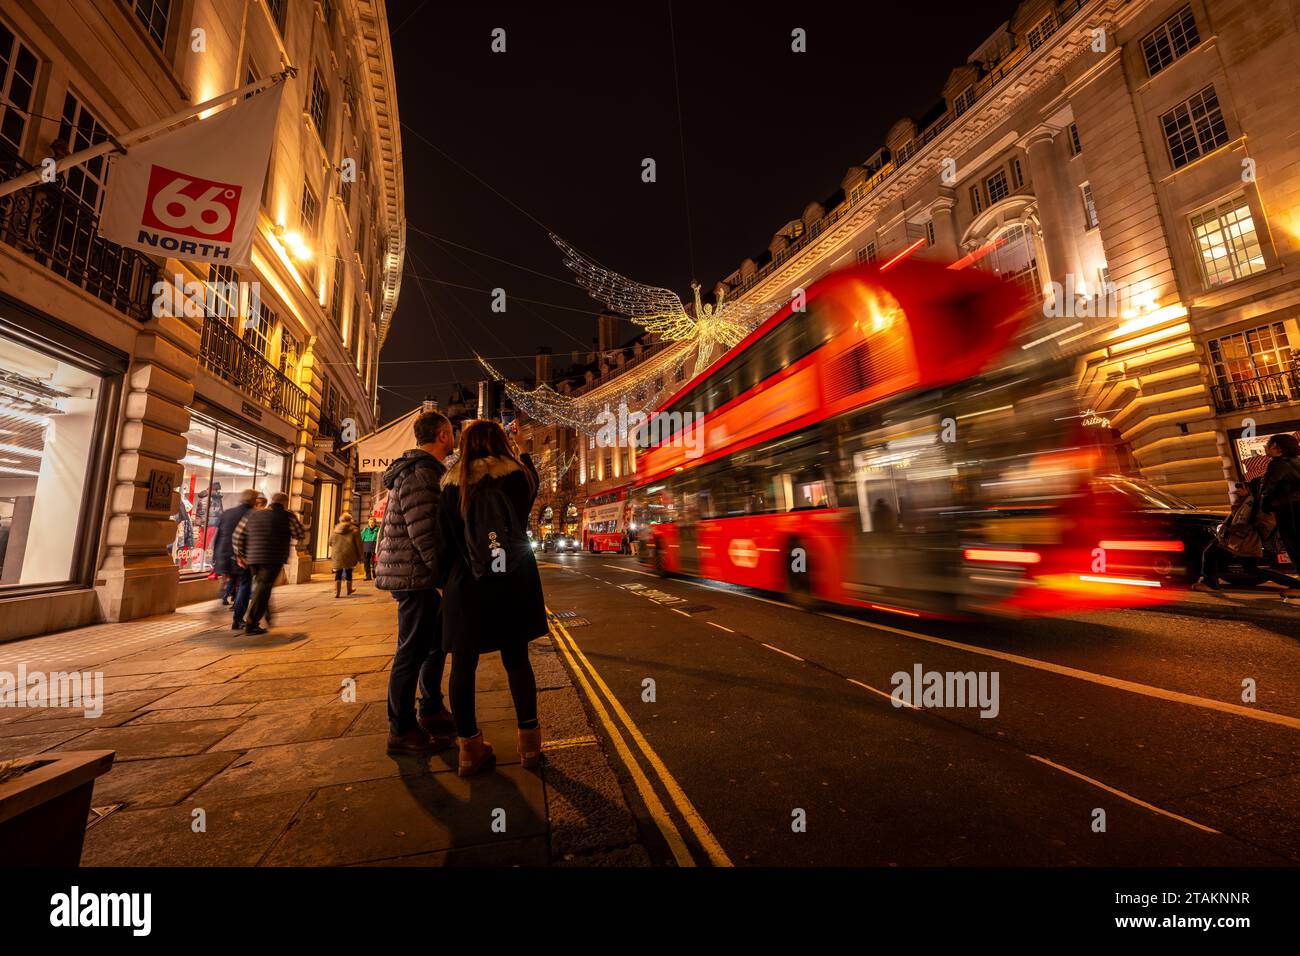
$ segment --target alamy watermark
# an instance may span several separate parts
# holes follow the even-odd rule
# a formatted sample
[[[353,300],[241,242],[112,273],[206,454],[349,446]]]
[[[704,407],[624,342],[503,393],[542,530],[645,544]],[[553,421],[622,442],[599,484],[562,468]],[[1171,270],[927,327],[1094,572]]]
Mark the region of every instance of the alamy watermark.
[[[999,672],[976,671],[956,672],[925,671],[918,662],[911,671],[897,671],[891,678],[894,689],[891,695],[893,707],[907,706],[918,709],[979,708],[980,718],[996,718],[1000,711]]]
[[[104,678],[103,672],[57,672],[29,671],[25,664],[20,664],[16,673],[0,670],[0,707],[81,709],[87,718],[98,718],[103,714]]]

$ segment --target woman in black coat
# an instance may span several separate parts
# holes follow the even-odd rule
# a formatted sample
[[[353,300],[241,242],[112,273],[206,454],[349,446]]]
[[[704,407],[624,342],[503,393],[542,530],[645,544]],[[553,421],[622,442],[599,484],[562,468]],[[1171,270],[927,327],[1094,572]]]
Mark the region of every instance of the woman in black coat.
[[[1271,436],[1264,451],[1270,459],[1264,476],[1260,495],[1261,509],[1276,516],[1278,534],[1293,566],[1300,566],[1300,443],[1292,433],[1282,433]]]
[[[474,573],[466,533],[467,516],[472,514],[476,497],[494,488],[506,498],[515,541],[527,541],[524,530],[536,496],[539,477],[529,457],[517,455],[499,423],[478,420],[464,429],[460,439],[459,458],[443,478],[438,520],[438,567],[445,577],[442,609],[443,649],[451,654],[450,699],[460,744],[459,775],[468,776],[495,764],[491,744],[484,741],[475,717],[475,674],[480,654],[500,651],[516,713],[521,761],[526,768],[539,764],[541,744],[535,680],[528,654],[528,642],[549,632],[539,572],[530,547],[514,547],[508,561],[517,563],[505,573]],[[504,543],[509,548],[511,539],[503,529]]]

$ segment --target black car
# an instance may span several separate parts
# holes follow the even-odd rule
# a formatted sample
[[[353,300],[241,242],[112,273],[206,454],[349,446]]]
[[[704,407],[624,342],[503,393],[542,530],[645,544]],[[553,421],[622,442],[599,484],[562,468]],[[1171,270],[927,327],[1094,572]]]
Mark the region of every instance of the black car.
[[[552,552],[559,553],[576,553],[581,549],[575,536],[558,533],[550,533],[543,539],[543,551],[548,553]]]
[[[1191,585],[1199,578],[1202,553],[1215,536],[1218,528],[1228,516],[1228,510],[1200,510],[1190,503],[1139,478],[1108,474],[1093,480],[1093,492],[1104,498],[1118,499],[1122,508],[1142,516],[1148,523],[1148,534],[1183,544],[1181,552],[1153,553],[1142,559],[1149,562],[1148,570],[1174,583]],[[1265,545],[1265,553],[1260,563],[1289,573],[1293,570],[1289,561],[1279,561],[1277,537],[1273,536]],[[1252,579],[1236,561],[1230,563],[1222,577],[1229,582],[1248,582]]]

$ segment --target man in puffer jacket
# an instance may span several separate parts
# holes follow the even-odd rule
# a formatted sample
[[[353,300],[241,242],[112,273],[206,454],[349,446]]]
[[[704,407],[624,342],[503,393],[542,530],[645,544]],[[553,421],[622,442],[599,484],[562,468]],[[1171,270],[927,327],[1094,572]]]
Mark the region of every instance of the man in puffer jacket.
[[[442,462],[453,450],[453,433],[448,418],[434,410],[417,416],[414,426],[415,447],[387,468],[382,483],[389,492],[376,557],[375,586],[392,593],[398,604],[397,646],[390,674],[388,698],[389,735],[386,748],[390,754],[425,753],[450,747],[455,743],[455,724],[444,704],[441,688],[445,657],[441,647],[440,596],[436,586],[439,581],[437,530],[441,479],[446,470]],[[414,706],[417,685],[420,693],[419,714]]]

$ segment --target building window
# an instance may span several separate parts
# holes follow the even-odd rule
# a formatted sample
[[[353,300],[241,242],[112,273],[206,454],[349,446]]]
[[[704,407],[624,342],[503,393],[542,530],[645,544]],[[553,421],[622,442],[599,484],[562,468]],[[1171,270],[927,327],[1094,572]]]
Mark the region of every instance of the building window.
[[[1141,44],[1149,76],[1154,76],[1199,43],[1199,34],[1190,5],[1182,8],[1144,38]]]
[[[1081,195],[1083,203],[1085,227],[1089,230],[1096,228],[1099,223],[1090,183],[1085,183],[1080,186]]]
[[[237,275],[233,267],[210,264],[205,289],[205,312],[210,317],[220,319],[233,326],[239,314],[239,288]]]
[[[331,314],[335,325],[341,332],[342,326],[342,302],[344,287],[344,263],[336,248],[332,286],[331,303]]]
[[[955,116],[960,116],[975,104],[976,99],[975,86],[968,87],[953,100],[953,112]]]
[[[1010,191],[1006,174],[1004,170],[999,170],[985,180],[985,185],[990,206],[1009,195]]]
[[[1216,286],[1255,274],[1266,267],[1249,204],[1244,194],[1238,194],[1190,215],[1189,222],[1201,267],[1203,279],[1208,287]]]
[[[349,213],[351,200],[352,184],[350,180],[343,179],[340,183],[339,193],[345,215],[346,217]]]
[[[35,56],[4,23],[0,21],[0,141],[16,153],[20,153],[26,128],[37,71],[38,62]]]
[[[267,7],[277,28],[283,37],[285,31],[287,0],[266,0]]]
[[[254,283],[250,294],[248,318],[244,323],[243,339],[265,357],[269,356],[272,338],[278,319],[277,314],[263,303]]]
[[[309,110],[314,125],[322,141],[325,142],[327,135],[327,125],[329,114],[329,94],[321,78],[319,70],[315,70],[313,74]]]
[[[1161,121],[1167,143],[1172,166],[1176,169],[1185,165],[1228,142],[1228,133],[1214,87],[1210,85],[1161,116]]]
[[[933,220],[930,220],[925,223],[925,234],[927,245],[932,246],[935,244],[935,232]]]
[[[973,213],[977,215],[982,211],[983,207],[982,196],[979,185],[970,186],[970,196]]]
[[[280,372],[285,375],[296,383],[298,364],[302,356],[302,346],[300,341],[286,329],[281,331],[281,340],[278,367]]]
[[[1037,250],[1035,238],[1031,229],[1023,223],[1017,223],[990,239],[1000,238],[1004,241],[978,260],[977,267],[1019,287],[1029,301],[1040,301],[1043,294],[1037,267]]]
[[[1079,155],[1082,151],[1082,147],[1077,124],[1071,123],[1068,128],[1068,139],[1071,157]]]
[[[164,47],[171,7],[171,0],[128,0],[138,19],[148,33],[150,37],[160,50]]]
[[[1255,379],[1289,370],[1293,361],[1285,326],[1281,321],[1214,339],[1208,343],[1212,367],[1218,384],[1222,385]]]
[[[65,97],[58,137],[67,147],[71,154],[105,141],[108,137],[108,133],[70,90]],[[107,156],[97,156],[87,162],[70,167],[65,172],[65,183],[68,189],[90,208],[98,212],[102,198],[107,170]]]
[[[1037,50],[1049,37],[1055,33],[1057,26],[1055,17],[1050,14],[1028,32],[1027,36],[1031,52]]]
[[[316,230],[319,202],[308,184],[304,184],[300,210],[303,232],[309,235],[314,235]]]
[[[871,241],[857,251],[856,258],[858,264],[868,264],[876,262],[877,256],[875,241]]]
[[[1025,183],[1021,161],[1017,157],[1012,159],[1011,163],[1012,183],[1015,189],[1019,189],[1023,187]]]
[[[332,0],[321,0],[322,12],[325,25],[327,29],[332,25],[333,19],[333,4]]]

